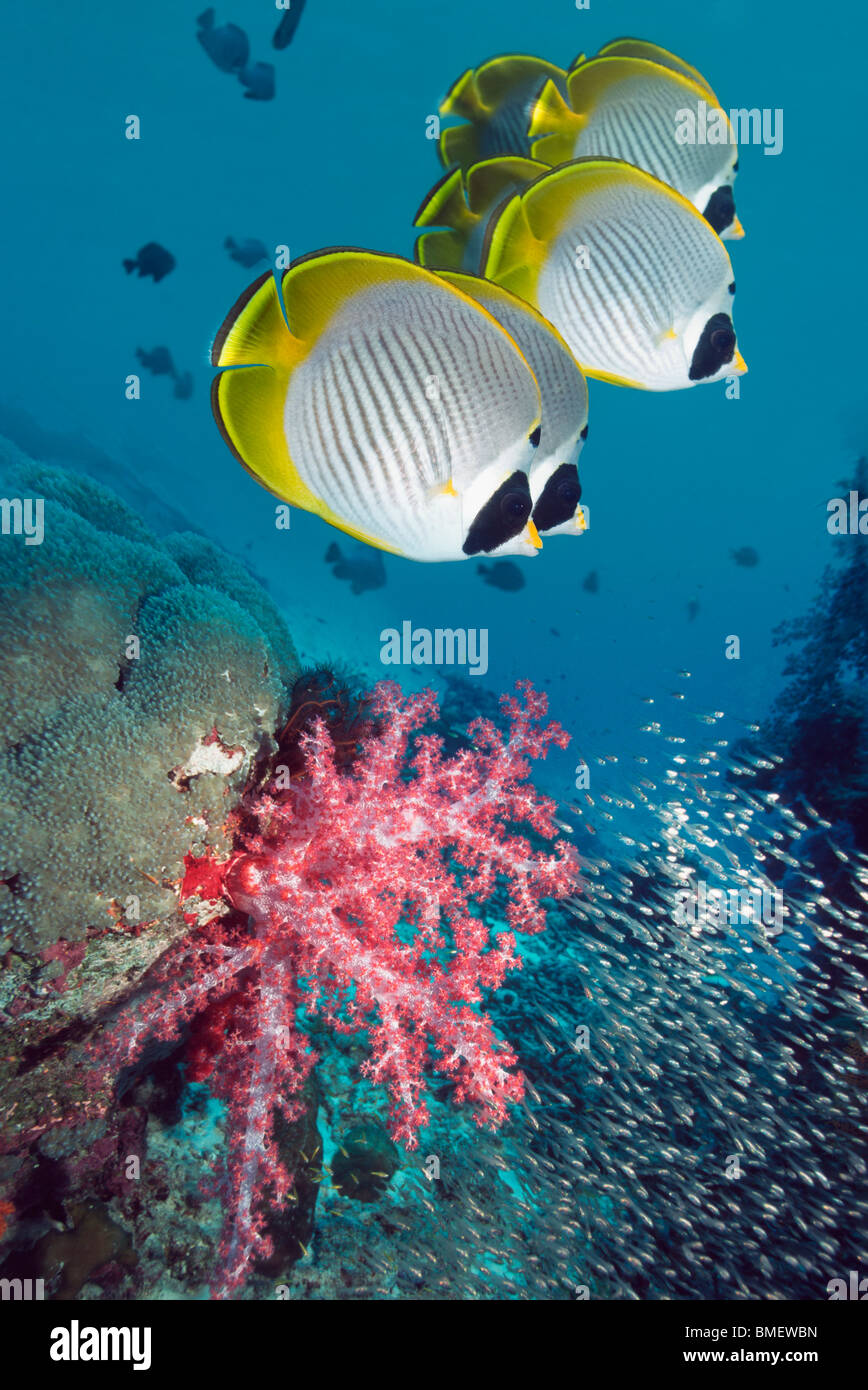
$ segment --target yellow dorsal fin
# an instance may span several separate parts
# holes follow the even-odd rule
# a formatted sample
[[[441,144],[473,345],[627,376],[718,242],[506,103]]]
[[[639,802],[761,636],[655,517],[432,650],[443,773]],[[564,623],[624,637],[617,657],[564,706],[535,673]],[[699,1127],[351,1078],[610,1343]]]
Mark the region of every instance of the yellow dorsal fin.
[[[420,227],[431,226],[450,227],[459,231],[469,232],[478,219],[478,214],[471,211],[467,203],[462,172],[458,169],[454,169],[443,176],[426,196],[414,219],[414,226]]]
[[[487,214],[508,192],[526,186],[547,171],[547,166],[539,162],[519,156],[506,156],[483,161],[471,167],[466,177],[467,201],[471,210],[479,216]]]
[[[569,105],[553,81],[547,80],[542,88],[532,110],[528,133],[532,140],[544,135],[569,135],[573,141],[585,123],[583,118]]]
[[[596,56],[600,58],[613,56],[639,58],[659,64],[681,74],[705,89],[716,104],[717,100],[709,84],[700,72],[676,55],[662,47],[646,41],[632,38],[620,38],[607,43],[601,48]],[[572,66],[576,68],[581,60],[577,59]]]
[[[572,108],[586,121],[596,106],[612,87],[631,78],[655,78],[678,89],[684,101],[708,100],[710,90],[705,84],[699,85],[693,78],[682,72],[647,59],[630,56],[613,55],[596,57],[572,69],[568,79],[568,91]]]
[[[438,145],[438,152],[442,165],[448,169],[456,165],[463,169],[467,169],[479,159],[481,150],[479,130],[472,124],[463,124],[459,126],[450,127],[442,131]]]
[[[524,54],[506,54],[488,60],[476,70],[476,87],[481,101],[486,108],[493,109],[510,97],[517,89],[537,81],[541,85],[548,79],[558,78],[563,82],[567,76],[563,69],[542,59]]]

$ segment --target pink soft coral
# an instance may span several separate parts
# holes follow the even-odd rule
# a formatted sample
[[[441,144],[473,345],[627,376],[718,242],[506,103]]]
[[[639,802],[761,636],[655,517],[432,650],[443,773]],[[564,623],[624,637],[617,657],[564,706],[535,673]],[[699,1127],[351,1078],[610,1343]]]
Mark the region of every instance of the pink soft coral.
[[[263,1194],[280,1199],[293,1182],[279,1161],[271,1133],[275,1107],[291,1119],[299,1113],[298,1097],[314,1058],[295,1022],[298,1007],[320,1012],[339,1032],[368,1031],[372,1054],[363,1071],[390,1093],[392,1134],[411,1149],[427,1120],[425,1067],[453,1078],[455,1100],[471,1103],[479,1124],[495,1128],[524,1090],[514,1055],[478,1008],[483,988],[497,988],[507,971],[519,967],[513,931],[539,932],[546,921],[540,899],[562,897],[577,886],[574,854],[562,840],[548,853],[535,852],[514,826],[525,824],[547,841],[555,839],[554,806],[528,783],[530,761],[568,740],[560,726],[544,723],[547,699],[523,683],[519,697],[501,701],[510,726],[505,739],[489,721],[477,720],[468,730],[473,747],[445,759],[441,739],[417,732],[439,713],[433,693],[408,697],[386,682],[375,689],[370,707],[378,731],[367,738],[350,768],[338,768],[327,726],[319,721],[301,739],[305,771],[284,791],[274,781],[253,795],[244,807],[242,847],[219,870],[223,894],[250,921],[244,930],[235,916],[196,930],[161,972],[170,992],[140,1009],[123,1038],[127,1056],[139,1051],[147,1036],[176,1034],[180,1022],[210,1010],[207,1045],[201,1049],[195,1075],[212,1074],[211,1086],[229,1104],[230,1194],[219,1291],[222,1296],[240,1284],[252,1257],[269,1249],[261,1214]],[[508,930],[491,938],[487,922],[469,907],[489,900],[499,884],[506,889]],[[214,1024],[226,1033],[223,1055],[215,1058]],[[192,864],[188,883],[200,886],[203,865]],[[219,1006],[231,994],[231,1010]]]

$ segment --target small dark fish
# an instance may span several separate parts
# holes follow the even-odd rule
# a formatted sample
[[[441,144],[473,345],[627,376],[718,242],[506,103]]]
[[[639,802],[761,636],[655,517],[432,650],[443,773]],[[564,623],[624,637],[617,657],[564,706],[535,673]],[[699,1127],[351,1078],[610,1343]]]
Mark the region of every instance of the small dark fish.
[[[697,599],[693,598],[688,602],[687,607],[688,621],[694,621],[700,610],[700,605]]]
[[[597,570],[593,570],[586,576],[582,586],[584,590],[590,593],[597,593],[599,590],[599,578]]]
[[[334,542],[329,545],[324,557],[325,562],[332,566],[332,573],[337,579],[349,581],[352,594],[359,595],[367,590],[383,588],[387,581],[382,552],[361,544],[354,546],[350,555],[344,555],[339,545]]]
[[[176,376],[176,370],[169,350],[164,346],[158,346],[149,352],[140,348],[136,348],[136,356],[144,369],[156,376],[163,375]]]
[[[140,277],[151,275],[154,281],[158,282],[172,271],[175,267],[176,261],[173,255],[165,248],[158,243],[152,242],[146,244],[140,249],[135,258],[127,258],[123,260],[124,268],[129,275],[136,269]]]
[[[174,396],[178,399],[189,399],[193,391],[193,377],[191,372],[178,373],[168,348],[164,346],[158,346],[149,352],[140,348],[136,348],[136,355],[143,368],[156,376],[166,375],[174,379]]]
[[[561,634],[560,631],[555,628],[550,628],[550,634],[560,638]]]
[[[219,69],[227,73],[237,72],[246,66],[249,56],[249,41],[245,32],[235,24],[228,23],[217,28],[214,27],[214,8],[209,8],[196,19],[199,26],[197,37],[204,50]]]
[[[745,546],[730,552],[735,563],[740,566],[747,567],[755,567],[759,562],[760,557],[757,551],[753,547]]]
[[[243,68],[238,74],[239,80],[246,89],[244,94],[247,99],[266,101],[273,99],[275,91],[275,70],[273,64],[258,62]]]
[[[246,268],[251,268],[269,258],[267,249],[261,241],[253,238],[248,238],[241,242],[237,242],[231,237],[226,237],[224,245],[232,259]]]
[[[519,566],[512,561],[503,559],[487,565],[481,563],[477,565],[477,573],[483,577],[485,583],[508,592],[518,591],[525,586],[525,578]]]
[[[273,47],[278,50],[286,48],[292,40],[302,16],[306,0],[290,0],[273,36]]]

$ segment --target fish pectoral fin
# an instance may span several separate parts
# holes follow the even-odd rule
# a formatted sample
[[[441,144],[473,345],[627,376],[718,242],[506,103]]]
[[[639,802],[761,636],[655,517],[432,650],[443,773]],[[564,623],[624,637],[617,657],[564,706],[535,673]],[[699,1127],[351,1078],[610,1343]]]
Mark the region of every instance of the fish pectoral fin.
[[[457,498],[459,495],[454,483],[454,479],[450,478],[444,483],[436,484],[427,489],[426,496],[430,502],[440,497],[452,497]]]

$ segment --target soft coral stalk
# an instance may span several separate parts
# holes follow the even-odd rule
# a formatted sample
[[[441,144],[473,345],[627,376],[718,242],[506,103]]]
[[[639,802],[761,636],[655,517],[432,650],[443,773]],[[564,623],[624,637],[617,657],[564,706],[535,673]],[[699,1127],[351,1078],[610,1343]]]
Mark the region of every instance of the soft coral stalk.
[[[320,720],[302,737],[303,771],[286,790],[273,781],[249,796],[240,817],[239,849],[220,869],[223,894],[248,920],[246,931],[231,917],[195,931],[162,976],[173,981],[169,995],[141,1010],[126,1038],[133,1052],[149,1033],[168,1035],[184,1020],[231,992],[238,998],[211,1085],[229,1104],[230,1194],[219,1291],[223,1296],[241,1283],[252,1257],[269,1249],[261,1214],[263,1196],[281,1199],[293,1181],[278,1159],[272,1133],[273,1110],[295,1118],[301,1089],[314,1058],[295,1022],[298,1008],[320,1012],[338,1032],[368,1031],[371,1053],[363,1072],[389,1092],[392,1135],[411,1149],[428,1118],[425,1072],[432,1069],[453,1079],[455,1100],[472,1105],[479,1124],[496,1128],[524,1089],[512,1049],[496,1038],[489,1019],[479,1009],[483,989],[499,987],[507,971],[518,968],[514,931],[539,932],[546,921],[540,899],[563,896],[576,887],[576,864],[570,847],[558,840],[547,853],[535,850],[515,826],[525,824],[544,840],[555,841],[554,806],[527,782],[531,762],[568,738],[556,724],[545,725],[546,699],[526,684],[502,703],[510,727],[506,738],[488,721],[476,720],[468,732],[473,746],[445,759],[441,739],[420,732],[439,712],[432,692],[406,698],[396,685],[377,686],[370,704],[374,727],[351,766],[338,766],[328,729]],[[508,929],[493,937],[485,920],[473,912],[500,887],[506,889]]]

